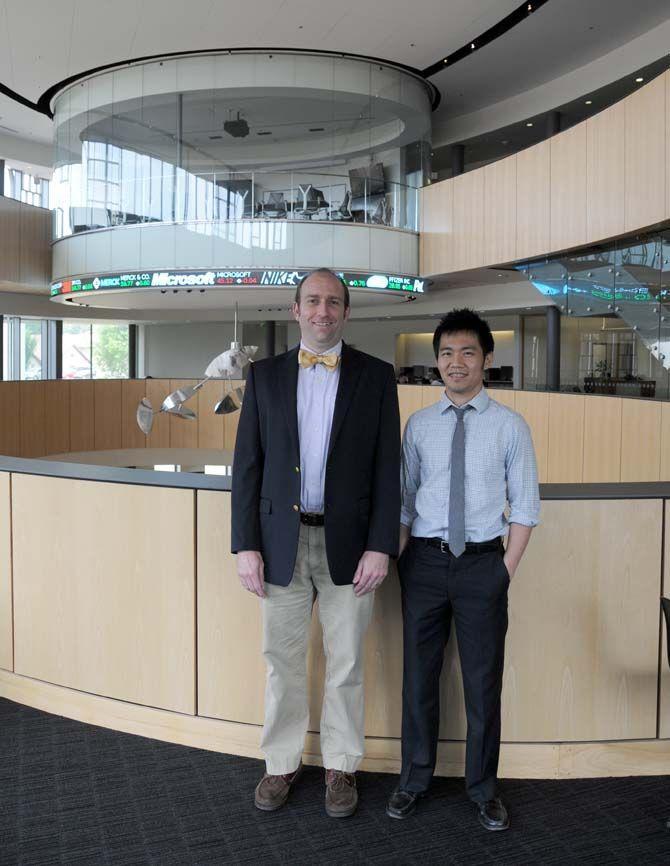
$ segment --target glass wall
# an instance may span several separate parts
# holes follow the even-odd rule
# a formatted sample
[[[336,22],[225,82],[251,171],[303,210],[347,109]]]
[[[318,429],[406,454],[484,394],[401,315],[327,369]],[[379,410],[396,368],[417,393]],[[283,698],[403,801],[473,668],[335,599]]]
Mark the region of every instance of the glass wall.
[[[520,267],[538,290],[559,307],[561,314],[561,390],[663,399],[670,399],[670,230],[580,252],[529,263]],[[529,317],[525,328],[524,347],[525,387],[545,388],[545,327]]]
[[[260,53],[173,59],[131,66],[83,81],[63,92],[55,101],[55,168],[52,187],[56,237],[102,228],[148,222],[197,222],[257,218],[363,222],[417,230],[417,188],[423,185],[429,171],[431,94],[427,83],[404,71],[349,58]]]
[[[129,374],[129,332],[128,325],[112,323],[106,324],[67,321],[63,323],[62,346],[62,377],[68,379],[84,378],[88,379],[127,378]]]

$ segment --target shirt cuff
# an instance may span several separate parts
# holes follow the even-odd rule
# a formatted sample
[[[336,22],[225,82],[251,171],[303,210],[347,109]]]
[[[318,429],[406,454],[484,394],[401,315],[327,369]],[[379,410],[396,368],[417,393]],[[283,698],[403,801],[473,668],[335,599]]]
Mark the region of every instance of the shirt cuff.
[[[507,519],[508,524],[514,523],[530,527],[536,527],[539,523],[539,516],[533,516],[515,511],[510,513]]]
[[[404,509],[401,509],[400,523],[406,526],[411,529],[413,523],[416,518],[416,513],[412,513]]]

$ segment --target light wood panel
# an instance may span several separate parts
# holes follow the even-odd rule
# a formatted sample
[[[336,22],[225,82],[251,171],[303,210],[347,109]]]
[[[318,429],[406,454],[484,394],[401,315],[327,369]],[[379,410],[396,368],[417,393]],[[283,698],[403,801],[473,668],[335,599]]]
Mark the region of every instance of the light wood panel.
[[[169,415],[170,447],[187,448],[196,448],[198,444],[198,420],[189,420]],[[171,379],[168,389],[170,393],[174,390],[195,384],[197,380],[187,379]],[[198,415],[198,404],[197,397],[195,397],[185,405],[194,410]]]
[[[255,726],[175,713],[87,694],[0,671],[0,696],[24,705],[98,726],[197,748],[261,759],[260,743],[261,729]],[[578,778],[647,775],[670,775],[670,742],[666,740],[564,744],[536,743],[502,743],[499,768],[501,778]],[[361,770],[398,774],[400,769],[400,742],[395,739],[370,738],[366,742],[366,753]],[[435,775],[463,777],[464,772],[464,743],[440,742]],[[308,733],[303,761],[310,766],[320,763],[317,736]]]
[[[530,428],[534,446],[538,470],[538,476],[540,483],[546,482],[548,478],[549,432],[549,395],[545,393],[538,393],[519,391],[515,392],[515,409],[526,421]]]
[[[516,189],[517,179],[516,154],[507,158],[498,160],[483,168],[484,183],[484,229],[483,262],[489,264],[498,264],[514,260],[516,256]]]
[[[588,239],[597,239],[613,237],[625,231],[624,209],[622,205],[624,190],[623,185],[625,162],[624,148],[625,134],[625,114],[623,102],[620,102],[586,120],[587,141],[587,155],[586,189],[587,197],[587,222],[586,235]]]
[[[661,413],[661,453],[660,476],[659,480],[664,481],[670,481],[670,403],[663,403]]]
[[[21,203],[8,197],[0,196],[0,279],[4,281],[19,282],[20,278],[20,217]]]
[[[51,278],[51,249],[50,245],[51,231],[51,211],[22,203],[19,216],[20,224],[19,232],[20,238],[20,281],[29,285],[42,287],[48,285]]]
[[[138,405],[142,398],[146,396],[146,385],[145,380],[121,380],[121,399],[122,403],[121,420],[121,448],[146,448],[147,438],[138,426],[136,415]]]
[[[120,380],[94,380],[94,446],[95,450],[117,449],[122,447],[122,386]]]
[[[45,454],[55,454],[70,451],[70,401],[71,383],[65,379],[45,382]]]
[[[422,229],[420,237],[420,266],[422,274],[441,273],[450,269],[453,258],[453,180],[447,180],[420,190],[422,206]]]
[[[506,658],[503,739],[522,741],[568,741],[654,737],[656,733],[656,701],[658,658],[658,594],[661,564],[662,500],[600,501],[542,502],[542,524],[536,528],[510,592],[510,626]]]
[[[224,448],[224,431],[225,425],[224,420],[225,416],[214,414],[214,407],[223,396],[223,382],[206,382],[199,391],[197,397],[198,406],[197,411],[198,415],[197,426],[199,448]]]
[[[665,132],[666,146],[666,156],[665,160],[666,168],[666,216],[670,215],[670,69],[665,74],[666,105],[665,110],[666,128]]]
[[[526,258],[546,252],[550,247],[551,230],[550,217],[550,192],[551,188],[550,167],[550,156],[551,146],[549,140],[517,153],[517,181],[516,204],[517,219],[516,240],[516,258]]]
[[[461,174],[453,179],[454,192],[452,266],[454,270],[463,270],[476,267],[482,262],[484,243],[484,174],[481,170]]]
[[[20,456],[20,383],[13,381],[0,381],[0,397],[4,409],[0,426],[0,454],[12,456]]]
[[[398,397],[400,412],[401,430],[404,430],[406,423],[411,415],[423,407],[423,387],[410,385],[398,385]]]
[[[552,249],[565,249],[586,243],[587,238],[586,225],[587,206],[586,202],[587,170],[586,154],[587,150],[587,132],[585,123],[580,123],[550,139],[551,153],[551,180],[550,193],[551,215],[550,219],[551,229],[550,243]]]
[[[582,482],[617,482],[621,479],[622,398],[604,397],[585,398],[583,465],[582,474]]]
[[[625,230],[630,231],[659,222],[666,217],[666,158],[665,79],[660,76],[624,100],[625,124],[625,155],[624,194]]]
[[[42,457],[46,452],[45,425],[45,389],[46,383],[42,381],[21,382],[20,395],[20,455],[26,457]]]
[[[558,483],[579,483],[582,479],[583,446],[584,438],[584,397],[580,395],[549,394],[549,420],[547,481]]]
[[[659,709],[659,726],[658,735],[663,738],[670,738],[670,675],[668,651],[667,628],[664,616],[660,614],[661,623],[660,627],[661,635]],[[665,507],[665,517],[666,525],[665,532],[664,565],[661,593],[666,598],[670,597],[670,532],[667,523],[670,518],[670,508],[666,500]]]
[[[660,477],[661,451],[661,403],[642,400],[623,400],[622,405],[621,476],[620,481],[658,481]]]
[[[444,392],[444,388],[436,386],[418,386],[421,388],[422,396],[422,408],[432,405],[440,400]]]
[[[13,671],[13,628],[11,532],[10,479],[10,473],[3,471],[0,475],[0,668]]]
[[[187,713],[195,713],[195,620],[194,491],[19,475],[12,477],[15,652],[16,673],[98,694]],[[35,527],[39,527],[40,544],[35,544]]]
[[[95,422],[95,411],[94,380],[73,381],[70,393],[70,445],[68,450],[75,451],[87,451],[94,450],[95,446],[94,428]]]
[[[489,397],[502,404],[514,410],[516,401],[516,392],[510,389],[496,388],[489,388],[487,391]]]

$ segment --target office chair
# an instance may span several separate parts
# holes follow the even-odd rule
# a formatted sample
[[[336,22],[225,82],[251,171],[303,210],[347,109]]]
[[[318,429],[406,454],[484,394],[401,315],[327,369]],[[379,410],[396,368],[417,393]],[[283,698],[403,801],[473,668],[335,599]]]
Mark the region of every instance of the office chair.
[[[669,667],[670,665],[670,598],[661,597],[661,606],[665,617],[666,629],[666,647]],[[670,830],[670,817],[666,822],[666,827]]]
[[[350,209],[351,192],[347,190],[339,208],[331,208],[328,210],[327,219],[331,221],[353,221],[353,216]]]
[[[304,219],[310,219],[321,210],[328,207],[328,202],[325,201],[322,190],[315,188],[311,183],[306,185],[298,185],[298,188],[303,198],[303,204],[302,208],[296,208],[295,213]]]
[[[269,192],[267,201],[262,204],[263,216],[275,219],[287,219],[287,207],[283,192]]]

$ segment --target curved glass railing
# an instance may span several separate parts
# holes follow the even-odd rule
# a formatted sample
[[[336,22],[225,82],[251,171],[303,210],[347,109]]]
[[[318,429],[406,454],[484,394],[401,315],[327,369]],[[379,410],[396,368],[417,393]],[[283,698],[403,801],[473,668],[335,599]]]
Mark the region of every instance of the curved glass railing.
[[[135,153],[133,162],[85,159],[81,163],[58,166],[54,171],[53,190],[54,237],[59,238],[86,231],[148,223],[203,223],[240,220],[287,220],[370,224],[418,232],[418,189],[409,185],[386,180],[382,172],[366,175],[363,169],[355,169],[344,175],[309,170],[193,173]]]

